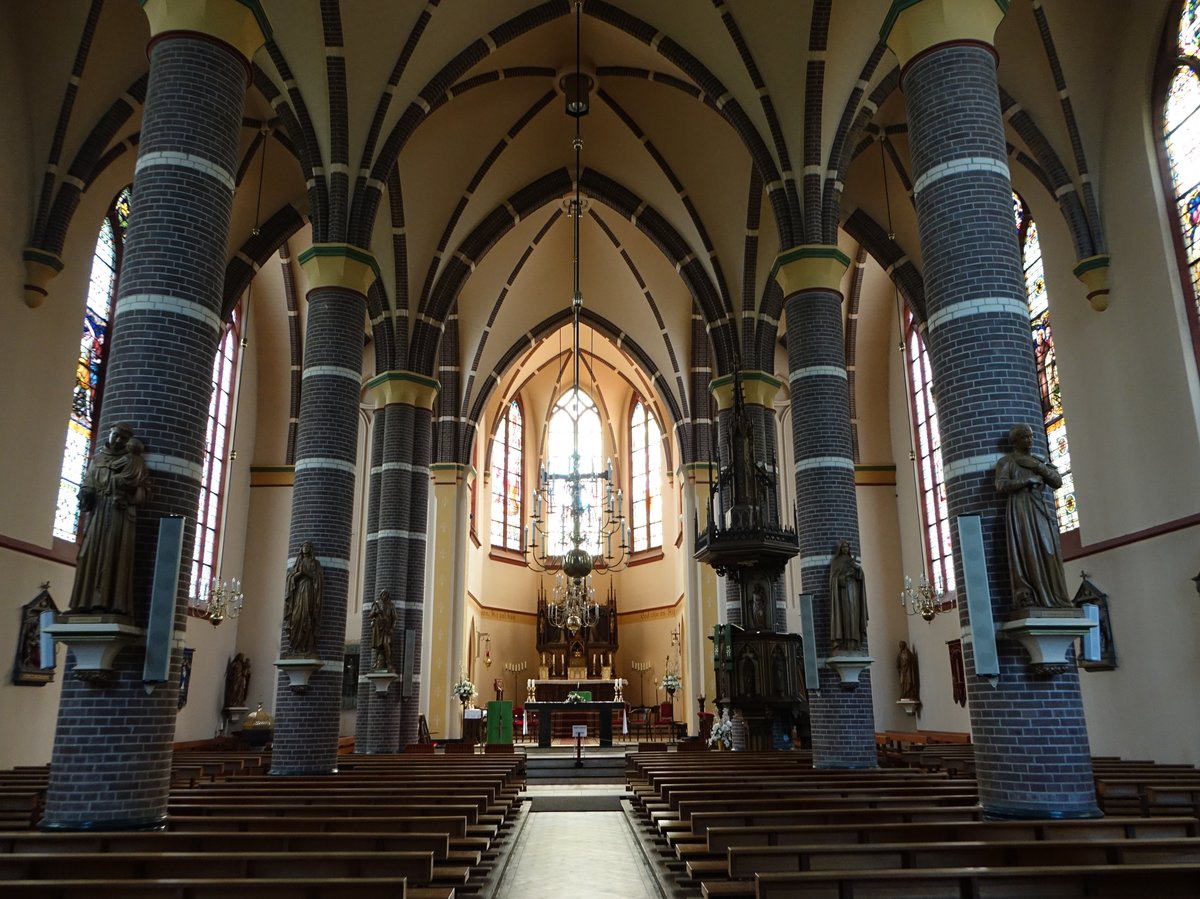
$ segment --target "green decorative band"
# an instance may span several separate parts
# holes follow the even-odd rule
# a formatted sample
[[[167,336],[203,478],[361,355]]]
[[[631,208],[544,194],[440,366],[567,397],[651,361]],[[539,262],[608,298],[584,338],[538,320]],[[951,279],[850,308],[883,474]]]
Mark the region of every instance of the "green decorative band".
[[[300,253],[297,258],[299,263],[303,265],[313,259],[320,258],[345,258],[361,264],[371,269],[377,278],[382,278],[381,271],[374,256],[367,251],[349,244],[339,243],[316,243]]]
[[[911,7],[918,5],[924,0],[894,0],[888,12],[879,33],[881,41],[886,42],[897,20],[902,12]],[[1002,15],[1006,14],[1010,5],[1010,0],[994,0]]]
[[[23,251],[22,259],[26,262],[32,262],[47,266],[51,268],[57,273],[62,271],[64,264],[60,258],[51,253],[31,247],[26,247]]]
[[[1073,269],[1073,273],[1076,278],[1083,279],[1084,274],[1095,269],[1108,268],[1110,261],[1110,257],[1107,253],[1088,257],[1080,261]]]

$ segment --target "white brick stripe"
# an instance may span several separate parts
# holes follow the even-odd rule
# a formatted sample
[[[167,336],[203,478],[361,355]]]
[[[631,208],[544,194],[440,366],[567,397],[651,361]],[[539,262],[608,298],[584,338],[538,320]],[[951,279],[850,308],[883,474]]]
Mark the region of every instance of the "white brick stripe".
[[[822,555],[808,555],[801,558],[800,568],[819,567],[825,567],[831,564],[834,557],[831,553]]]
[[[404,462],[389,462],[379,466],[374,466],[369,470],[372,475],[381,473],[385,471],[405,471],[420,474],[426,474],[430,471],[428,466],[416,465]]]
[[[1028,305],[1025,300],[1013,297],[978,297],[959,301],[946,305],[928,316],[926,327],[930,332],[951,321],[962,318],[990,314],[1003,314],[1012,315],[1027,319],[1029,315]]]
[[[420,532],[416,532],[400,529],[382,529],[368,535],[368,541],[382,538],[397,539],[404,539],[417,540],[423,542],[427,539],[425,534]]]
[[[819,456],[798,460],[795,464],[795,471],[798,473],[802,471],[823,468],[840,468],[854,471],[855,466],[853,460],[845,457],[827,456]]]
[[[361,374],[353,369],[330,365],[315,365],[303,369],[302,380],[310,377],[333,376],[350,380],[357,384],[361,384],[362,378]]]
[[[823,376],[838,377],[847,381],[847,374],[846,370],[838,366],[816,365],[818,366],[810,366],[795,370],[789,374],[789,382],[794,384],[798,380],[809,377]]]
[[[193,301],[161,294],[131,294],[120,297],[116,305],[116,315],[120,316],[131,311],[156,311],[177,314],[200,321],[216,332],[222,328],[222,323],[218,314],[202,304]]]
[[[218,181],[231,191],[235,189],[236,183],[232,173],[202,157],[177,151],[150,151],[140,155],[135,166],[135,176],[145,168],[164,166],[188,168],[206,175]]]
[[[983,454],[945,462],[943,466],[943,477],[946,482],[958,477],[993,471],[1003,454],[999,453]]]
[[[316,559],[323,568],[333,568],[350,572],[350,565],[349,561],[344,559],[326,556],[315,556]],[[297,557],[289,557],[287,561],[287,567],[290,569],[295,563]]]
[[[145,465],[152,471],[166,472],[184,476],[198,482],[202,481],[203,473],[203,467],[200,463],[190,460],[159,453],[144,453]]]
[[[296,461],[293,470],[297,473],[309,469],[327,469],[338,470],[353,474],[357,474],[357,466],[353,463],[339,459],[323,457],[311,457]]]
[[[976,157],[972,156],[945,161],[934,166],[922,174],[916,181],[913,187],[913,192],[918,193],[931,184],[944,178],[966,173],[989,172],[1002,175],[1007,178],[1011,176],[1007,160],[990,157]]]

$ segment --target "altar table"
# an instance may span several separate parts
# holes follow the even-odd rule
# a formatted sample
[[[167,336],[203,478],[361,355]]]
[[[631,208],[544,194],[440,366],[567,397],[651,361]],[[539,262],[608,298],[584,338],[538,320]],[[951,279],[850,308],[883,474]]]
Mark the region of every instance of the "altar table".
[[[599,712],[599,746],[604,747],[612,747],[613,741],[612,714],[618,710],[624,710],[625,706],[624,702],[602,701],[595,701],[575,703],[538,701],[525,703],[525,709],[538,712],[538,747],[551,747],[552,717],[556,712]]]

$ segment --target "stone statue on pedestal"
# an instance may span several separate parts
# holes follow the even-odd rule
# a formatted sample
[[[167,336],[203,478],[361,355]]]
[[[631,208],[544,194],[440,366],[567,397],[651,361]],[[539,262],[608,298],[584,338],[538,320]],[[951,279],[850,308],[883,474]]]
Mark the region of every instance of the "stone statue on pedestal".
[[[852,553],[849,540],[842,540],[830,566],[830,612],[831,642],[834,652],[861,652],[865,647],[867,636],[866,629],[868,617],[862,568]]]
[[[284,617],[289,640],[289,656],[295,658],[310,658],[315,656],[323,592],[323,569],[315,557],[312,543],[305,540],[292,567],[287,574]]]
[[[395,609],[390,597],[389,590],[381,590],[372,606],[369,616],[371,628],[373,655],[372,671],[393,671],[392,654],[396,617]]]

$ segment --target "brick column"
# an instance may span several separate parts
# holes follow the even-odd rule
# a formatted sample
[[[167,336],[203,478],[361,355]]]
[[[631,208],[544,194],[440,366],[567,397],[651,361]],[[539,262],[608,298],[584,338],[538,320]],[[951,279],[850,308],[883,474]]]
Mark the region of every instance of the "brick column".
[[[718,612],[718,579],[713,567],[695,561],[695,532],[693,521],[703,530],[706,526],[708,503],[712,485],[717,477],[716,467],[710,462],[685,463],[679,475],[685,478],[685,512],[684,516],[688,574],[689,620],[696,622],[691,628],[698,638],[700,649],[698,670],[689,672],[691,682],[700,684],[694,692],[707,698],[706,711],[714,711],[717,697],[715,670],[712,659],[713,643],[707,638],[712,635],[714,626],[719,623]],[[631,696],[630,688],[626,689],[626,697]]]
[[[175,609],[175,639],[168,681],[147,694],[142,681],[144,646],[127,647],[116,657],[116,679],[98,688],[74,678],[75,656],[69,653],[64,674],[43,830],[130,829],[159,826],[166,814],[188,588],[188,564],[193,547],[213,364],[222,325],[220,311],[244,95],[249,76],[248,59],[264,39],[254,9],[230,1],[209,3],[210,21],[201,16],[172,18],[160,0],[145,4],[151,22],[150,71],[135,173],[134,212],[128,233],[108,367],[101,435],[117,422],[129,422],[144,446],[153,489],[139,513],[135,560],[133,625],[144,627],[147,622],[159,518],[178,515],[187,521]]]
[[[1013,233],[1011,190],[992,39],[1006,5],[990,0],[924,0],[914,5],[895,2],[881,34],[901,60],[928,310],[927,329],[950,515],[980,515],[994,613],[1006,616],[1011,600],[1004,534],[1004,501],[994,490],[994,469],[1010,426],[1021,422],[1034,427],[1036,453],[1047,454],[1019,252]],[[1024,651],[1015,643],[999,639],[1000,677],[995,687],[972,675],[974,656],[969,640],[963,642],[980,799],[990,817],[1090,817],[1098,815],[1077,671],[1073,668],[1049,681],[1032,679]],[[964,583],[960,551],[955,545],[956,581]],[[964,631],[969,625],[965,601],[958,602]]]
[[[375,543],[376,560],[375,567],[376,590],[388,589],[398,612],[393,656],[400,679],[384,694],[373,694],[370,703],[369,750],[373,752],[394,752],[417,739],[420,692],[421,624],[423,617],[426,529],[432,425],[431,410],[439,389],[436,381],[413,372],[397,370],[381,373],[368,383],[377,407],[383,409],[386,431],[380,481],[379,515]],[[414,632],[413,653],[405,653],[409,630]]]
[[[298,256],[309,284],[300,419],[298,427],[288,565],[292,564],[302,543],[311,542],[324,573],[324,589],[318,626],[316,655],[325,665],[312,675],[304,692],[292,691],[284,674],[279,675],[271,773],[284,775],[327,774],[336,771],[347,604],[356,477],[363,337],[367,290],[379,272],[371,254],[346,244],[316,244]],[[287,658],[289,647],[286,628],[281,637],[281,656]]]
[[[806,245],[787,251],[776,260],[773,273],[785,295],[798,520],[802,591],[813,596],[814,635],[805,634],[805,650],[823,659],[833,654],[830,643],[829,567],[839,541],[848,540],[856,556],[860,549],[843,327],[841,279],[851,260],[835,246]],[[862,674],[855,689],[843,689],[837,673],[821,663],[818,685],[808,684],[815,768],[870,768],[877,764],[869,670]],[[881,585],[866,584],[868,591],[881,589]]]
[[[377,596],[376,579],[378,524],[381,495],[382,470],[386,436],[386,420],[382,410],[378,408],[372,413],[371,443],[371,465],[369,474],[366,536],[363,581],[363,609],[360,633],[360,680],[357,689],[355,753],[369,753],[371,744],[369,733],[372,696],[375,692],[374,686],[363,678],[373,660],[372,632],[369,603]]]

